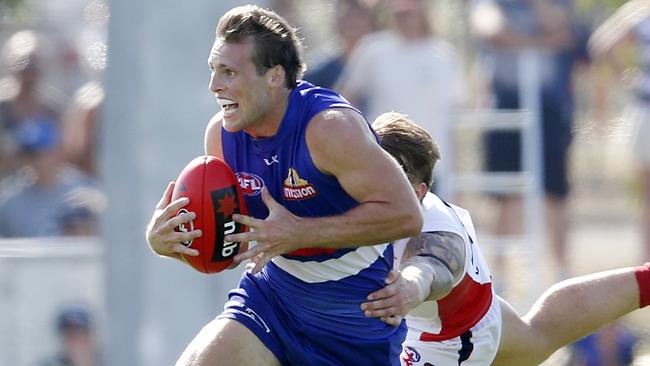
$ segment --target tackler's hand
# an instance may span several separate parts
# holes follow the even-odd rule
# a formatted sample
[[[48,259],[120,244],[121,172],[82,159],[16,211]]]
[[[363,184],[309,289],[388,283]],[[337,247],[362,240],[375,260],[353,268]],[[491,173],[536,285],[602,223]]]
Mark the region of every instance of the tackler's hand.
[[[189,203],[189,199],[185,197],[180,198],[172,202],[171,199],[174,186],[174,182],[170,182],[156,207],[145,233],[146,241],[154,252],[160,255],[175,257],[179,254],[194,256],[200,254],[197,250],[186,247],[181,242],[186,241],[190,241],[203,235],[200,229],[186,232],[178,232],[173,229],[180,225],[186,223],[195,218],[196,214],[193,211],[176,216],[179,209],[185,206]]]
[[[289,252],[298,248],[296,245],[296,232],[300,218],[292,214],[283,206],[273,199],[265,186],[261,194],[264,203],[269,210],[269,214],[267,218],[263,220],[257,219],[249,216],[238,214],[233,215],[233,220],[241,224],[248,226],[251,230],[247,232],[233,234],[226,236],[225,240],[233,242],[257,242],[256,245],[244,252],[238,254],[234,259],[237,264],[247,259],[250,259],[256,264],[251,273],[256,273],[275,256]]]
[[[418,296],[418,285],[404,278],[398,270],[391,270],[388,274],[385,280],[386,286],[379,290],[372,293],[367,297],[368,301],[361,304],[361,308],[366,316],[371,317],[377,317],[388,324],[395,326],[399,326],[402,320],[411,309],[417,306],[421,303]]]

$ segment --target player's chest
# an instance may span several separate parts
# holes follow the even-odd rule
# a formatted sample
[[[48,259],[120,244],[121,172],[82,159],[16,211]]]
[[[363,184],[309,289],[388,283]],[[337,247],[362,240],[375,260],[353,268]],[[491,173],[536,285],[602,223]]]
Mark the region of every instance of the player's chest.
[[[245,196],[257,198],[263,187],[266,187],[276,200],[291,201],[306,201],[316,198],[319,194],[318,185],[322,184],[325,177],[314,165],[308,153],[289,149],[279,149],[267,154],[252,154],[236,168],[236,174],[241,188]]]

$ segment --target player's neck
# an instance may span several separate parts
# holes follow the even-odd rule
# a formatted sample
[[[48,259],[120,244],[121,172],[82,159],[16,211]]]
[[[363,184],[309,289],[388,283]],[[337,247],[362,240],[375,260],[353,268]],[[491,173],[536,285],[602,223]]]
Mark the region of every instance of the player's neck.
[[[288,106],[289,96],[291,89],[284,89],[273,96],[274,102],[268,112],[261,116],[258,122],[253,127],[243,130],[254,138],[272,137],[277,133],[280,127]]]

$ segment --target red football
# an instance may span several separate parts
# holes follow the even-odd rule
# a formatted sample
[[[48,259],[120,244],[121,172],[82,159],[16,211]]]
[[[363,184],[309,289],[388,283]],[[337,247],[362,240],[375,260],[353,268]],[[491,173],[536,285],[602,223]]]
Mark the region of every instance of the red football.
[[[181,256],[187,263],[197,270],[204,273],[217,273],[232,265],[232,259],[238,252],[240,248],[240,243],[224,241],[224,235],[246,231],[246,227],[233,221],[231,216],[235,213],[247,214],[245,202],[236,177],[230,167],[224,161],[212,156],[199,156],[188,163],[177,178],[172,196],[172,201],[180,197],[188,197],[191,202],[176,213],[193,212],[197,215],[195,219],[176,228],[177,231],[190,231],[196,229],[202,230],[202,236],[181,244],[199,251],[199,256]]]

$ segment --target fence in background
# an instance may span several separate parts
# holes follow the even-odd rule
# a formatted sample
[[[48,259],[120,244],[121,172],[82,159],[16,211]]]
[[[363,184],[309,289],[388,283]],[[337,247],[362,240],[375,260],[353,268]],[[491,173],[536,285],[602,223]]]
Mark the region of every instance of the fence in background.
[[[59,345],[56,330],[56,316],[63,306],[73,304],[86,305],[91,312],[99,334],[102,327],[104,316],[104,272],[103,247],[97,238],[64,238],[8,239],[0,240],[0,365],[35,366],[45,358],[55,353]]]

